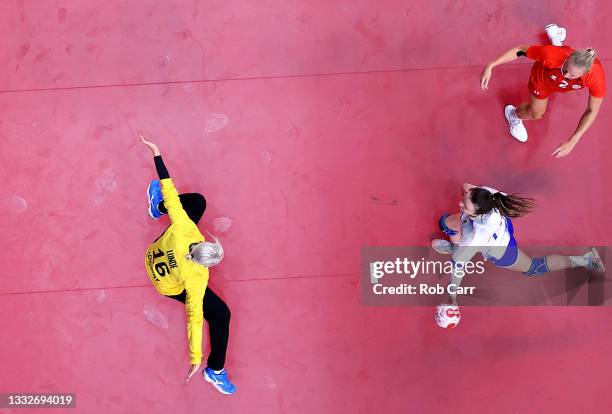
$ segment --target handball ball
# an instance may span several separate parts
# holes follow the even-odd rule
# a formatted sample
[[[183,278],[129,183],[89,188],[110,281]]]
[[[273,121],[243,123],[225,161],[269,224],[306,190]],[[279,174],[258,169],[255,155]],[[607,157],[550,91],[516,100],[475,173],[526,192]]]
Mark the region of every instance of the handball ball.
[[[441,304],[436,307],[435,321],[439,327],[444,328],[452,328],[456,327],[459,323],[461,319],[461,313],[458,306],[445,304]]]

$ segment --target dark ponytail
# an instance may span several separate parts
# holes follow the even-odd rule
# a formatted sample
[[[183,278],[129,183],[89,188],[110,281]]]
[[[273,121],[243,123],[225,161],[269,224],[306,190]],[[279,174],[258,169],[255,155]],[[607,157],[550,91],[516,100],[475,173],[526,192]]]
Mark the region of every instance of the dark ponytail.
[[[484,188],[472,188],[470,198],[475,207],[477,215],[486,214],[496,208],[502,216],[513,218],[522,216],[533,210],[536,204],[535,200],[513,194],[509,195],[505,195],[499,192],[493,194]]]

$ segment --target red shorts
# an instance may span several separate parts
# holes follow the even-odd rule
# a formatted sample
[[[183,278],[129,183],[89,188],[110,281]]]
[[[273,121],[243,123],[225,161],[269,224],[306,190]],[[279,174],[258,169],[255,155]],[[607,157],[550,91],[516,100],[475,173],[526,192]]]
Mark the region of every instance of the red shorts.
[[[536,79],[530,78],[528,84],[529,94],[538,99],[547,99],[551,93],[556,92],[555,90],[540,82]]]

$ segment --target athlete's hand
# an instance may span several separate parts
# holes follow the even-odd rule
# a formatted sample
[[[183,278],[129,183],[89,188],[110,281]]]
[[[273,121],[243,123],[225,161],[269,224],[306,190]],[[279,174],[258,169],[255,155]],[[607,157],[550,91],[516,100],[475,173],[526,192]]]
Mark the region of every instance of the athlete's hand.
[[[186,384],[189,384],[193,375],[199,370],[200,366],[200,364],[192,364],[189,370],[186,378],[185,381]]]
[[[551,155],[556,157],[554,158],[561,158],[567,156],[573,149],[576,143],[572,140],[568,140],[559,146]]]
[[[159,149],[156,144],[147,140],[144,136],[141,131],[138,131],[138,135],[140,139],[141,144],[142,143],[150,149],[154,156],[156,156],[160,155],[160,153]]]
[[[488,88],[488,84],[492,74],[492,68],[488,63],[484,68],[480,76],[480,83],[482,90],[487,90]]]

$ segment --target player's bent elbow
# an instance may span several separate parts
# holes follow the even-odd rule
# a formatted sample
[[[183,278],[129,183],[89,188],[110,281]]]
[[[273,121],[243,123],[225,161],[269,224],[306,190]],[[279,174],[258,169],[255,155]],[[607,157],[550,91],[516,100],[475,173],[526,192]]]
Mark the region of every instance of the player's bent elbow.
[[[529,50],[529,45],[519,45],[516,47],[516,51],[518,52],[520,51],[526,53],[527,53],[528,48]]]

